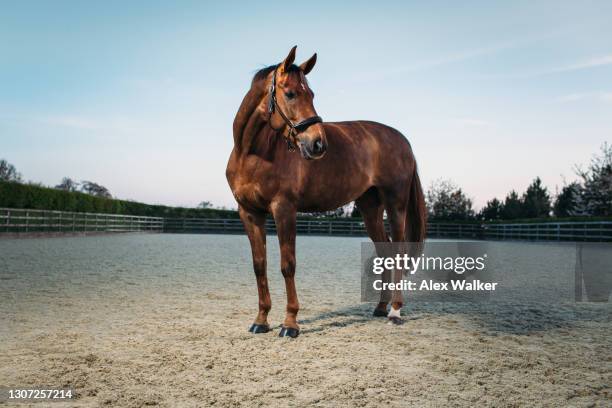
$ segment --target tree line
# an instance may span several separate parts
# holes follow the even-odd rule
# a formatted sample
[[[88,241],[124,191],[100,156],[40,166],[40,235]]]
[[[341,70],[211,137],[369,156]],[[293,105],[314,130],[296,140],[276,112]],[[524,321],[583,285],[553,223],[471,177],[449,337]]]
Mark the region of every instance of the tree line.
[[[510,191],[504,199],[493,198],[478,212],[473,209],[473,203],[463,190],[447,179],[433,182],[426,194],[429,219],[443,221],[464,221],[475,220],[488,221],[545,218],[553,216],[560,218],[573,217],[612,217],[612,146],[604,142],[599,154],[595,154],[586,169],[577,166],[574,170],[579,179],[563,186],[558,194],[552,195],[537,176],[522,194],[514,190]]]
[[[238,218],[237,211],[214,209],[207,206],[196,208],[172,207],[161,205],[154,205],[113,198],[109,190],[105,187],[97,183],[89,181],[76,182],[66,176],[59,184],[52,188],[33,182],[24,182],[20,173],[9,163],[5,160],[0,160],[0,207],[66,211],[117,214],[163,217],[190,218]]]
[[[97,183],[90,181],[83,181],[79,183],[68,177],[64,177],[60,183],[54,187],[62,191],[75,192],[79,191],[93,196],[107,198],[112,198],[110,191],[105,187]]]
[[[560,218],[573,217],[612,217],[612,146],[604,142],[599,154],[595,154],[586,169],[576,166],[574,170],[579,179],[563,186],[557,194],[552,194],[537,176],[522,194],[512,189],[503,199],[493,198],[479,211],[474,210],[473,202],[461,188],[449,180],[439,180],[432,183],[426,193],[426,201],[429,221],[487,221],[547,218],[553,216]],[[0,207],[51,209],[68,211],[111,212],[122,214],[188,217],[237,217],[237,211],[222,209],[215,209],[210,202],[204,201],[196,208],[171,207],[138,203],[131,201],[113,199],[109,190],[100,184],[90,181],[77,182],[67,176],[52,189],[33,182],[25,184],[16,168],[5,160],[0,160]],[[360,217],[359,212],[353,202],[345,206],[326,213],[310,213],[301,215],[327,218]]]
[[[110,191],[105,187],[97,183],[90,181],[77,182],[68,177],[64,177],[60,183],[53,188],[68,192],[80,192],[97,197],[108,198],[112,198]],[[11,164],[5,159],[0,159],[0,181],[16,183],[24,183],[21,173],[16,170],[15,166]],[[40,183],[29,182],[28,185],[33,185],[43,187]]]

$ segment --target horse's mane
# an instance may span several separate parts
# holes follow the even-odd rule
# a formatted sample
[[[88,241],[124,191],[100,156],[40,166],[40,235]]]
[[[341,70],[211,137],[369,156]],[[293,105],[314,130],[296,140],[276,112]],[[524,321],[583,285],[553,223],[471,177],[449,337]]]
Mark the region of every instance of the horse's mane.
[[[275,64],[263,68],[256,72],[254,76],[253,77],[253,83],[263,80],[267,79],[267,77],[270,73],[271,72],[277,68],[279,64]],[[287,71],[288,72],[299,72],[300,68],[296,65],[292,64]]]
[[[252,81],[253,83],[258,81],[265,80],[270,73],[271,72],[277,68],[279,64],[275,64],[263,68],[257,71],[254,75]]]

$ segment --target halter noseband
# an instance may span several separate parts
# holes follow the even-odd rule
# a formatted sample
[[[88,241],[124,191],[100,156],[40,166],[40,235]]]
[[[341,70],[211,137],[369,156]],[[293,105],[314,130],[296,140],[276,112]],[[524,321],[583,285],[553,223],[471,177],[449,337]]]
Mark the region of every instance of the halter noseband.
[[[284,113],[278,104],[276,97],[276,77],[278,66],[277,66],[274,71],[269,93],[268,111],[269,115],[268,122],[271,128],[276,131],[282,130],[274,128],[271,123],[271,117],[276,109],[288,127],[289,131],[286,141],[287,142],[289,151],[294,151],[296,146],[296,136],[300,133],[304,131],[313,124],[324,122],[320,116],[313,116],[305,119],[296,124],[293,123]]]

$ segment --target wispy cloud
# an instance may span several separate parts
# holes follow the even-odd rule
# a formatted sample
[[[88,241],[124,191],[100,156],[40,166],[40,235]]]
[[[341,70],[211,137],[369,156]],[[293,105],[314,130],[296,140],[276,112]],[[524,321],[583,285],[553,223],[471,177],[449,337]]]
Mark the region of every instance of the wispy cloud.
[[[612,102],[612,92],[600,91],[593,91],[591,92],[574,93],[560,96],[561,97],[556,98],[556,101],[562,103],[569,103],[578,101],[591,100],[599,101],[608,103]]]
[[[508,49],[514,48],[526,43],[526,40],[510,41],[498,43],[491,46],[464,50],[454,52],[431,59],[416,60],[407,64],[395,66],[386,66],[384,70],[380,71],[364,73],[357,73],[352,79],[359,81],[367,81],[404,73],[420,71],[456,63],[480,57],[502,51]]]
[[[387,76],[430,69],[457,63],[502,52],[509,50],[531,45],[538,42],[545,41],[558,36],[561,31],[556,31],[548,33],[506,41],[499,42],[490,46],[461,50],[443,55],[436,58],[418,60],[410,62],[406,64],[395,66],[385,66],[384,71],[370,72],[366,74],[360,73],[356,74],[353,79],[360,81],[372,80]],[[584,62],[590,64],[600,64],[603,62],[598,59],[594,59],[596,60]],[[578,69],[573,66],[561,67],[566,70],[573,69]],[[612,55],[605,57],[604,63],[608,63],[607,58],[612,58]],[[504,77],[510,77],[515,75],[501,75]]]
[[[490,77],[497,78],[524,79],[539,77],[554,74],[559,74],[590,69],[612,65],[612,54],[601,56],[578,61],[574,63],[549,68],[535,71],[519,73],[515,73],[496,75]]]
[[[119,137],[131,134],[138,134],[144,132],[148,132],[142,134],[149,134],[159,130],[160,123],[151,123],[151,120],[146,121],[142,118],[134,117],[129,118],[123,115],[107,115],[103,114],[95,115],[86,115],[78,113],[59,113],[61,114],[38,115],[23,118],[25,122],[35,123],[45,127],[63,129],[83,136],[104,135],[109,136],[114,135]]]
[[[549,73],[574,71],[609,65],[612,65],[612,54],[603,56],[592,58],[572,64],[555,68],[548,71]]]
[[[405,72],[416,71],[454,63],[494,53],[499,51],[517,46],[517,43],[513,42],[507,42],[492,46],[462,51],[454,53],[434,59],[428,60],[418,61],[412,64],[398,67],[392,71],[399,72]]]
[[[535,43],[553,38],[559,35],[562,31],[554,31],[534,36],[526,37],[497,43],[490,46],[464,50],[449,54],[435,59],[419,61],[412,64],[401,66],[395,69],[399,72],[416,71],[435,67],[454,63],[496,53],[502,51],[526,46]],[[612,54],[608,57],[612,58]]]

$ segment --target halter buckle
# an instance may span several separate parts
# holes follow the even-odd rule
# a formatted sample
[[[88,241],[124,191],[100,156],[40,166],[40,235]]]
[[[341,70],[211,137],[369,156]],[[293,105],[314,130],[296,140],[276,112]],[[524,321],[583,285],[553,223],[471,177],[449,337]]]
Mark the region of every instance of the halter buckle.
[[[292,152],[296,151],[296,145],[295,138],[296,140],[296,135],[293,128],[290,128],[288,135],[285,139],[288,147],[288,152]]]

